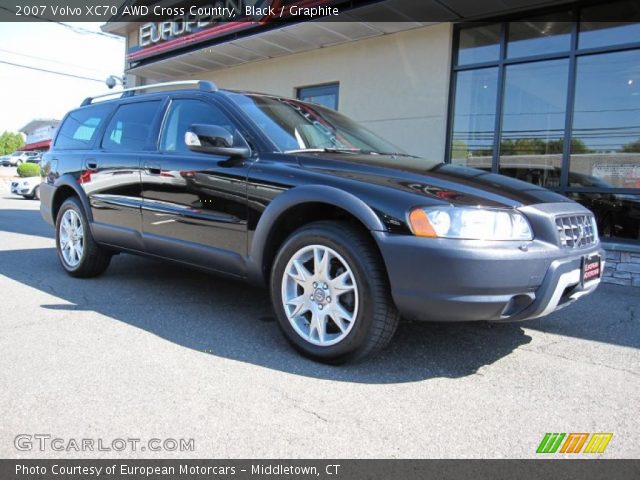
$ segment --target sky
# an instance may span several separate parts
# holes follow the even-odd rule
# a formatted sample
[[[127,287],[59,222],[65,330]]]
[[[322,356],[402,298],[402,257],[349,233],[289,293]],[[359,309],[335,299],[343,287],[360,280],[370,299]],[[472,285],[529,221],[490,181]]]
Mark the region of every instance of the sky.
[[[69,110],[78,106],[85,97],[108,92],[104,80],[110,75],[123,76],[125,40],[98,34],[100,23],[67,23],[74,29],[52,22],[22,22],[4,23],[0,25],[0,62],[11,62],[95,79],[99,81],[84,80],[36,71],[0,63],[0,131],[17,131],[34,118],[61,118]],[[79,28],[93,32],[77,32]]]

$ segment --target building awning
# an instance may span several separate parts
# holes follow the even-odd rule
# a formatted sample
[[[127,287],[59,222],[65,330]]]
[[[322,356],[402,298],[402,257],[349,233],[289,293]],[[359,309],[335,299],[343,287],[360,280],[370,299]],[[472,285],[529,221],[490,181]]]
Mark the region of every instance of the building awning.
[[[261,21],[217,24],[193,33],[145,47],[130,44],[127,56],[127,73],[158,81],[169,80],[312,50],[423,27],[434,23],[478,20],[571,2],[573,0],[520,0],[513,2],[497,0],[479,2],[475,0],[387,0],[352,2],[353,7],[341,10],[340,21],[327,21],[328,18],[276,25]],[[127,36],[142,25],[137,22],[112,22],[101,26],[104,31]],[[328,5],[340,4],[340,0],[299,0],[300,4]]]
[[[126,72],[155,80],[169,80],[189,75],[218,70],[252,62],[274,58],[373,37],[422,27],[430,24],[421,22],[376,23],[352,22],[354,23],[312,21],[290,25],[226,42],[201,48],[193,51],[133,66]]]
[[[21,151],[45,150],[47,150],[50,148],[51,144],[51,139],[47,139],[49,140],[45,140],[24,145],[17,150]]]

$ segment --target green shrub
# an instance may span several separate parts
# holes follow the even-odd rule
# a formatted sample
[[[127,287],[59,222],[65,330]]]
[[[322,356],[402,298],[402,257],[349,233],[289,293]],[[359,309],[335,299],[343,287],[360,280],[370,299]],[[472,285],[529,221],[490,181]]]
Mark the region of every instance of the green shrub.
[[[23,163],[17,167],[17,172],[20,177],[31,177],[40,176],[40,168],[38,164],[32,163]]]

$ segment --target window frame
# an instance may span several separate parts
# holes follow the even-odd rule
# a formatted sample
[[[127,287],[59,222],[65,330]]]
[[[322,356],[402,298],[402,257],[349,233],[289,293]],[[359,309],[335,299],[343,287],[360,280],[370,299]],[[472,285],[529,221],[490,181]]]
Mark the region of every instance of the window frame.
[[[494,67],[498,67],[497,99],[495,117],[492,162],[492,173],[499,173],[500,148],[502,137],[502,121],[505,93],[505,77],[508,66],[550,60],[569,59],[568,88],[566,102],[563,149],[561,165],[561,175],[559,187],[546,187],[561,194],[574,193],[598,193],[639,194],[639,189],[617,188],[569,187],[570,150],[574,111],[578,61],[580,57],[633,50],[640,50],[640,41],[589,48],[579,48],[578,42],[582,9],[595,5],[591,3],[567,8],[557,8],[538,10],[527,13],[526,17],[535,17],[540,15],[567,12],[573,15],[569,51],[549,53],[513,58],[507,57],[507,46],[510,22],[521,20],[523,15],[480,22],[459,23],[454,25],[451,56],[451,68],[449,84],[448,113],[447,117],[445,151],[445,163],[451,163],[456,91],[458,72]],[[497,23],[501,25],[499,46],[500,54],[497,61],[458,65],[460,30]]]

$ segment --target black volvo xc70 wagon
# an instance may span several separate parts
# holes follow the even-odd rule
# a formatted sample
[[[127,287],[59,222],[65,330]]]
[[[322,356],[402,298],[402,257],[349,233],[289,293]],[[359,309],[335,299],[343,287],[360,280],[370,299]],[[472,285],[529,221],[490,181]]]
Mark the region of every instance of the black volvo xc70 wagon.
[[[335,363],[360,358],[385,346],[392,338],[400,317],[440,321],[517,321],[544,316],[595,290],[604,264],[593,213],[578,204],[548,190],[492,173],[418,158],[404,153],[338,112],[315,105],[271,95],[219,90],[212,82],[186,81],[130,89],[114,100],[89,98],[65,117],[43,162],[42,216],[55,227],[58,257],[70,276],[93,277],[105,271],[114,252],[128,252],[167,259],[269,287],[278,323],[293,346],[312,359]]]

